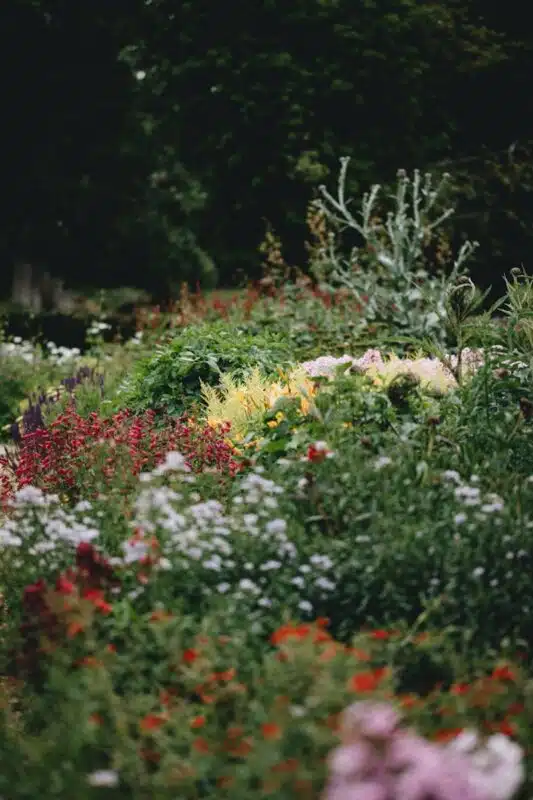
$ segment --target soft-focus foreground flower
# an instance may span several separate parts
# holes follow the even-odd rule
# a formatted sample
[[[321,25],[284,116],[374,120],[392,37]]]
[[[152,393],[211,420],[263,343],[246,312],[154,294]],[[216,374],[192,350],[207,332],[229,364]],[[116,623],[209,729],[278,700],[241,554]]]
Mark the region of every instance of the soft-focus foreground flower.
[[[341,725],[341,746],[335,749],[329,759],[329,778],[324,794],[324,800],[509,800],[523,781],[522,754],[520,748],[501,737],[492,737],[484,748],[477,747],[477,738],[460,740],[453,746],[443,747],[429,742],[401,726],[399,717],[392,707],[383,703],[362,702],[352,705],[344,713]]]
[[[472,767],[472,778],[475,785],[493,800],[506,800],[514,795],[521,785],[525,777],[525,771],[523,763],[523,752],[520,746],[508,737],[502,734],[493,735],[483,742],[475,731],[465,731],[447,745],[449,750],[460,753],[468,758]]]

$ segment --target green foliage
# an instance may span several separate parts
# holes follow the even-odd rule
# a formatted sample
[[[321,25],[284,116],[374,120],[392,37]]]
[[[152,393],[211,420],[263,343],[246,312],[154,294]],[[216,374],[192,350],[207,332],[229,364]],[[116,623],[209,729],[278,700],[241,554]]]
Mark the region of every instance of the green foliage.
[[[159,347],[155,355],[137,365],[135,373],[125,391],[122,399],[123,405],[138,409],[166,410],[169,414],[180,414],[193,402],[200,398],[201,384],[217,385],[223,372],[231,372],[235,378],[241,378],[255,366],[266,375],[275,375],[282,369],[290,364],[290,345],[274,333],[253,333],[239,326],[231,327],[220,322],[186,328],[168,343]]]
[[[252,637],[242,630],[224,627],[216,617],[206,618],[201,626],[185,615],[152,612],[125,619],[117,602],[112,621],[105,627],[93,619],[83,632],[46,657],[46,691],[31,696],[27,690],[4,690],[0,711],[1,757],[0,790],[14,799],[38,796],[90,800],[108,795],[125,800],[219,797],[260,798],[272,793],[283,800],[299,796],[318,797],[323,787],[327,754],[338,744],[339,714],[352,703],[362,699],[391,700],[409,726],[425,737],[446,739],[453,730],[472,727],[497,730],[500,725],[512,726],[521,744],[527,746],[531,732],[531,693],[520,669],[491,657],[475,670],[466,671],[461,656],[445,633],[425,629],[378,630],[357,636],[347,649],[330,637],[322,625],[279,625],[274,640],[259,651]],[[422,669],[427,685],[425,694],[404,694]],[[491,694],[491,706],[478,700]]]
[[[379,207],[381,186],[375,184],[363,197],[360,211],[355,215],[350,208],[351,200],[346,197],[348,158],[343,158],[341,164],[336,195],[332,195],[324,186],[320,187],[321,197],[315,204],[318,214],[329,222],[332,227],[325,246],[319,247],[310,265],[312,273],[321,283],[348,291],[361,306],[367,321],[385,324],[394,331],[408,331],[411,336],[420,337],[431,335],[442,339],[445,333],[442,323],[445,300],[456,279],[464,273],[466,262],[478,244],[465,241],[455,258],[450,256],[447,263],[432,267],[427,261],[427,249],[432,245],[439,227],[453,214],[453,208],[442,208],[442,192],[449,177],[445,174],[436,184],[429,173],[423,177],[417,169],[411,179],[402,169],[398,172],[396,189],[390,209]],[[358,236],[359,243],[348,252],[343,253],[338,238],[346,229]]]

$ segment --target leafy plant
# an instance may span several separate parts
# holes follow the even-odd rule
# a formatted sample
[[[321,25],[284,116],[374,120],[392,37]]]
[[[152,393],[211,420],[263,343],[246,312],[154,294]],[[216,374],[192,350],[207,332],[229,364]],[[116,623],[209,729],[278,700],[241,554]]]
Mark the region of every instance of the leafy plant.
[[[315,201],[316,210],[332,225],[326,245],[318,249],[312,267],[318,280],[331,285],[345,287],[364,308],[367,320],[387,323],[398,331],[408,331],[411,336],[443,335],[439,329],[447,291],[464,269],[465,262],[478,244],[465,241],[446,273],[441,267],[427,268],[426,251],[440,225],[454,213],[452,208],[440,209],[442,191],[449,177],[446,173],[436,186],[430,174],[423,176],[416,169],[411,180],[403,170],[398,171],[396,192],[392,197],[393,210],[384,212],[379,207],[380,185],[376,184],[363,197],[360,211],[356,216],[349,208],[350,202],[346,196],[346,182],[349,158],[342,158],[336,197],[324,187],[320,187],[321,197]],[[361,243],[353,247],[347,257],[340,253],[338,235],[347,230],[354,231]]]
[[[122,399],[123,405],[138,410],[150,409],[167,411],[170,415],[180,414],[195,401],[200,399],[202,384],[219,385],[221,373],[230,372],[237,378],[242,378],[255,366],[267,376],[274,376],[282,369],[290,365],[290,345],[278,335],[268,332],[252,332],[248,329],[219,322],[190,327],[183,330],[168,343],[159,347],[155,355],[138,365],[131,380],[125,387]]]

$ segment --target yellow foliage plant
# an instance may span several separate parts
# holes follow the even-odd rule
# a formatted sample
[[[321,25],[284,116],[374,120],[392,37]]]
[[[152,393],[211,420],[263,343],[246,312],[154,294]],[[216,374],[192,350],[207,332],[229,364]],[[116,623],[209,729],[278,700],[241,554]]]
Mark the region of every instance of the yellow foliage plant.
[[[206,409],[206,416],[208,424],[215,427],[225,422],[231,423],[231,440],[238,441],[243,438],[250,429],[259,424],[264,413],[273,407],[280,397],[300,397],[302,414],[308,414],[311,407],[312,398],[317,388],[303,369],[297,369],[288,374],[280,373],[280,380],[273,382],[262,374],[258,369],[253,369],[244,381],[237,381],[233,375],[228,373],[221,375],[220,386],[214,387],[202,383],[201,393]]]

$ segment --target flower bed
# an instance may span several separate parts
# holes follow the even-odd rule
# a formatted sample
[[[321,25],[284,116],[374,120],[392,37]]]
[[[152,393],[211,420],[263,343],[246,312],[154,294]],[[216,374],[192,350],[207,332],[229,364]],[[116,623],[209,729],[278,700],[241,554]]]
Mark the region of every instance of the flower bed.
[[[3,349],[0,358],[16,359],[16,403],[8,399],[9,427],[23,410],[16,445],[1,459],[0,578],[2,622],[0,699],[0,797],[245,798],[270,795],[335,800],[504,800],[531,796],[532,694],[531,690],[533,514],[532,282],[525,274],[512,277],[505,300],[506,326],[494,321],[471,282],[455,274],[448,282],[413,269],[421,258],[418,238],[404,239],[405,215],[391,218],[385,231],[366,214],[358,232],[370,243],[351,270],[335,257],[331,236],[316,247],[315,279],[276,286],[276,274],[259,290],[231,303],[204,303],[197,297],[165,317],[159,311],[138,318],[146,323],[129,343],[104,342],[105,320],[92,326],[86,362],[53,357],[27,362],[31,347]],[[23,388],[33,402],[25,409],[19,405]],[[387,251],[392,233],[402,245]]]

